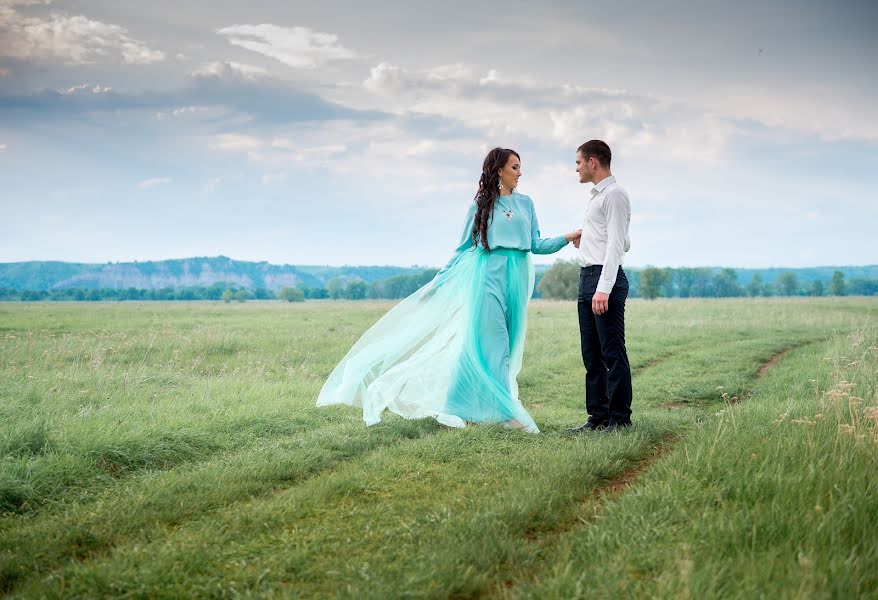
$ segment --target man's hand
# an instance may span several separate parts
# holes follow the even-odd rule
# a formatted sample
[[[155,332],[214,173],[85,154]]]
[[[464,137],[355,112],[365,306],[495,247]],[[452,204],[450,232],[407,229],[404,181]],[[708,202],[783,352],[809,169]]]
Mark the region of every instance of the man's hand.
[[[568,243],[572,242],[578,249],[581,238],[582,233],[582,229],[577,229],[565,235],[565,238]]]
[[[596,292],[593,297],[592,304],[592,310],[595,315],[601,315],[607,312],[608,308],[608,303],[609,295],[605,293],[600,292]]]

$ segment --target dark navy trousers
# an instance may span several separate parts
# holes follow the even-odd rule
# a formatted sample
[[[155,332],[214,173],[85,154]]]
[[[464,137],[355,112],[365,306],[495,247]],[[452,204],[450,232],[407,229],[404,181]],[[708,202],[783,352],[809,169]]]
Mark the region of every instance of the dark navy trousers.
[[[586,408],[590,421],[606,424],[610,422],[629,423],[631,416],[632,391],[631,372],[625,344],[624,311],[630,285],[623,270],[620,266],[614,286],[609,296],[608,310],[602,315],[595,315],[592,310],[592,299],[596,291],[602,268],[601,264],[581,268],[578,297],[578,312],[580,329],[582,358],[586,370],[585,385]]]

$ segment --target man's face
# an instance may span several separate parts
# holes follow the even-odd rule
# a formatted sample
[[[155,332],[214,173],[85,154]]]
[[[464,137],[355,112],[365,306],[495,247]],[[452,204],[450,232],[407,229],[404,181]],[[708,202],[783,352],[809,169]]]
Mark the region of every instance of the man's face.
[[[593,179],[594,173],[592,161],[596,162],[595,157],[584,158],[581,152],[577,150],[576,159],[576,163],[577,167],[576,170],[579,175],[579,179],[581,183],[586,183],[590,182],[594,183]]]

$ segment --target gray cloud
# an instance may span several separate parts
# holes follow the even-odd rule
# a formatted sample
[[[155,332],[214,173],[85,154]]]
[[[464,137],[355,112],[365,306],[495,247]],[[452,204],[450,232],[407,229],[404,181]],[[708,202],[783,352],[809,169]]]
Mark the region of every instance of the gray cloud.
[[[0,38],[5,56],[25,60],[55,60],[69,64],[87,64],[104,57],[119,55],[126,64],[145,64],[165,60],[164,52],[150,48],[147,44],[130,36],[126,28],[88,18],[82,15],[71,15],[61,12],[54,12],[46,16],[26,16],[17,11],[15,7],[34,2],[13,1],[0,4]]]
[[[356,58],[356,53],[338,44],[338,36],[331,34],[313,31],[305,27],[283,27],[271,24],[262,24],[258,25],[235,25],[218,29],[217,33],[228,38],[231,44],[268,56],[295,68],[313,69],[332,61],[345,60]]]
[[[147,110],[153,112],[171,111],[190,106],[221,107],[239,115],[252,125],[343,119],[372,120],[382,118],[382,112],[356,110],[325,100],[315,93],[301,89],[293,84],[270,78],[253,76],[259,72],[236,63],[217,63],[195,71],[180,89],[164,92],[122,92],[91,84],[77,86],[64,91],[48,90],[25,94],[0,94],[0,123],[13,126],[23,118],[68,118],[104,112]]]

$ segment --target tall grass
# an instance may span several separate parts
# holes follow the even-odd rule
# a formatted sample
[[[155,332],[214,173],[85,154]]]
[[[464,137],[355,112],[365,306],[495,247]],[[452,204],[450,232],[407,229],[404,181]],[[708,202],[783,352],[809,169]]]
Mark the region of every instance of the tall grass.
[[[837,301],[762,300],[630,302],[628,336],[635,385],[634,428],[620,435],[570,436],[564,429],[583,420],[583,377],[573,303],[534,302],[520,393],[544,433],[534,436],[494,427],[442,432],[434,422],[392,418],[365,429],[356,410],[343,407],[317,410],[313,404],[322,381],[357,337],[389,307],[389,303],[116,304],[0,306],[0,589],[21,596],[186,596],[247,595],[400,597],[633,595],[642,596],[718,595],[811,597],[875,591],[873,537],[859,526],[875,516],[871,478],[875,457],[875,331],[868,325],[877,305],[869,299]],[[760,377],[760,366],[788,349],[778,364]],[[661,447],[666,450],[641,473],[631,474]]]

